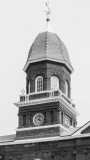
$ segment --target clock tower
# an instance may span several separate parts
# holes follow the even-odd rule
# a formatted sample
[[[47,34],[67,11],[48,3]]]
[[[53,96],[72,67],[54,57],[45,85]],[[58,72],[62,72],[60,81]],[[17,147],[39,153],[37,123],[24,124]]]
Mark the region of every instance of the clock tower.
[[[19,119],[18,127],[16,130],[16,140],[44,138],[47,138],[60,137],[60,134],[64,131],[68,131],[68,130],[71,126],[74,127],[77,125],[77,120],[76,118],[78,114],[73,103],[71,99],[71,78],[70,78],[72,71],[73,73],[73,68],[69,59],[68,53],[66,48],[64,44],[59,37],[59,36],[52,31],[50,25],[50,20],[48,16],[46,20],[47,26],[46,31],[38,34],[31,46],[26,63],[24,67],[24,71],[26,72],[26,94],[22,93],[22,95],[20,95],[20,101],[14,104],[19,108],[18,115],[18,121]]]

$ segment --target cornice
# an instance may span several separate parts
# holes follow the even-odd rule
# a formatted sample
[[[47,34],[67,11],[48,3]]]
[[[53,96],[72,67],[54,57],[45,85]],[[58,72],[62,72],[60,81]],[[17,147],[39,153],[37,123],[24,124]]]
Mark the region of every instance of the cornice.
[[[27,63],[26,61],[26,65],[25,65],[23,70],[26,72],[27,69],[30,64],[33,63],[39,62],[47,60],[60,63],[65,64],[67,67],[67,69],[68,67],[71,72],[71,73],[75,70],[65,61],[61,61],[57,59],[58,60],[51,58],[40,58],[42,59],[37,59],[30,61],[30,59]]]
[[[67,129],[63,126],[60,124],[55,124],[53,125],[49,125],[41,126],[33,127],[21,128],[16,129],[16,131],[21,131],[34,130],[47,128],[60,127],[61,127],[65,130],[67,131]]]
[[[14,103],[17,107],[21,107],[33,105],[47,103],[54,102],[58,101],[62,103],[64,106],[65,107],[69,110],[74,114],[77,116],[79,116],[80,115],[78,111],[70,104],[69,106],[69,104],[65,99],[60,96],[61,97],[57,96],[54,96],[56,97],[51,97],[39,99],[35,100],[35,99],[30,101],[26,101],[22,102]]]

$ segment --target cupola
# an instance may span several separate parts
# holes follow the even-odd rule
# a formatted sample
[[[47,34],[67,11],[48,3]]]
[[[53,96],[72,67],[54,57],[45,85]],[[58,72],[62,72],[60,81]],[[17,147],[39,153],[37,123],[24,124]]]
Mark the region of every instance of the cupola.
[[[60,137],[60,136],[63,131],[67,131],[70,127],[71,126],[75,127],[77,124],[77,115],[80,115],[79,114],[76,110],[71,98],[71,80],[70,76],[73,71],[73,68],[69,59],[68,53],[66,48],[64,44],[58,36],[57,34],[52,31],[50,24],[50,20],[49,15],[46,20],[46,30],[43,32],[39,33],[32,44],[28,54],[28,56],[24,70],[26,73],[26,95],[24,94],[20,95],[20,101],[14,104],[19,108],[19,114],[18,112],[19,120],[19,125],[16,132],[16,139],[40,138],[47,137]],[[48,7],[47,15],[51,13]]]
[[[48,60],[61,63],[66,65],[71,72],[71,73],[73,72],[73,68],[72,66],[69,58],[67,49],[64,44],[56,33],[54,33],[51,27],[50,23],[50,19],[51,18],[47,17],[46,22],[46,26],[45,31],[38,34],[31,46],[29,51],[27,60],[24,68],[25,73],[31,63],[40,62],[38,61]]]

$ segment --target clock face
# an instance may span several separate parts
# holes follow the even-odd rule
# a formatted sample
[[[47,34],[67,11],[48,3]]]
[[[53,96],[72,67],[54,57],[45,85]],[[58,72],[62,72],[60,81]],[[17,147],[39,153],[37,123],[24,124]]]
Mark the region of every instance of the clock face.
[[[39,113],[35,115],[33,119],[33,123],[36,125],[40,125],[43,124],[44,120],[44,116],[41,114]]]
[[[68,127],[69,125],[69,121],[67,117],[65,119],[65,123]]]

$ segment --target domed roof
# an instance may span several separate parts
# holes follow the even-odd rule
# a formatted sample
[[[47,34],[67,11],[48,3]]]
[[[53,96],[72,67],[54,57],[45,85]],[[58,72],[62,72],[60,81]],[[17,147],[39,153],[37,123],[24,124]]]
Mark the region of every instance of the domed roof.
[[[28,67],[30,63],[33,63],[38,61],[49,60],[58,62],[63,63],[69,68],[72,73],[73,69],[73,68],[70,62],[67,50],[64,44],[57,35],[58,34],[56,34],[52,32],[47,31],[45,32],[39,33],[32,45],[29,52],[26,64],[24,68],[24,70],[25,72]]]

